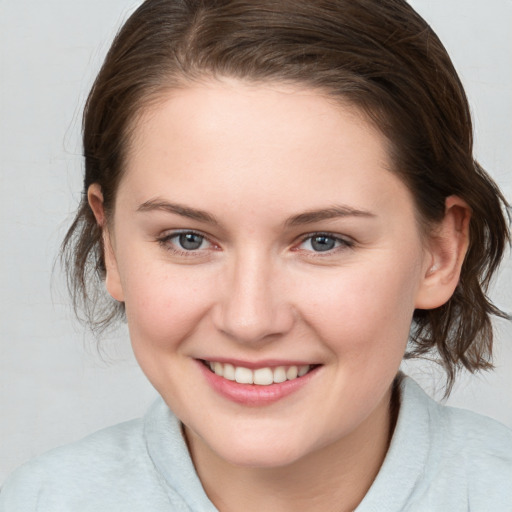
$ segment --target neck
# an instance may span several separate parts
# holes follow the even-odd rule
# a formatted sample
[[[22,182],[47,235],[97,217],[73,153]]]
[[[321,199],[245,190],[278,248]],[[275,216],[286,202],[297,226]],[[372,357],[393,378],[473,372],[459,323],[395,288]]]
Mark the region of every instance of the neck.
[[[192,432],[185,430],[193,460],[200,479],[207,494],[218,510],[222,512],[271,510],[277,512],[284,512],[300,510],[332,512],[352,511],[361,502],[374,480],[384,460],[396,419],[393,390],[389,390],[375,411],[349,435],[286,466],[267,468],[235,466],[218,456]]]

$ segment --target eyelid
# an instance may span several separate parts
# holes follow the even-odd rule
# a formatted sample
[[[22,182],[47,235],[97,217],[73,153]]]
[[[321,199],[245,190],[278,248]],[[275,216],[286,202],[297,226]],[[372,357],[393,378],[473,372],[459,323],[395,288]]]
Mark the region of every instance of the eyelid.
[[[166,231],[157,237],[156,240],[163,248],[174,254],[189,257],[200,256],[213,248],[218,248],[218,245],[207,235],[198,230],[192,229],[178,229]],[[190,250],[181,249],[169,241],[183,234],[193,234],[199,236],[210,245],[206,248],[202,249]]]
[[[214,250],[219,250],[220,248],[218,244],[212,241],[211,237],[200,231],[195,229],[176,229],[165,231],[155,238],[158,244],[171,253],[177,255],[191,258],[196,257],[204,257],[205,253]],[[324,231],[319,231],[301,235],[298,241],[292,247],[292,251],[302,251],[312,257],[327,257],[337,253],[354,247],[355,242],[352,238],[342,235]],[[169,241],[183,234],[193,234],[202,238],[208,245],[208,247],[191,250],[181,249],[174,243]],[[333,239],[338,245],[331,249],[323,251],[316,251],[300,247],[307,241],[321,236]]]
[[[320,231],[306,234],[301,236],[299,243],[294,246],[293,250],[304,250],[304,251],[315,255],[315,257],[320,256],[328,256],[334,254],[340,250],[344,250],[353,248],[355,244],[355,241],[349,237],[329,232]],[[303,249],[299,247],[307,241],[312,239],[316,237],[323,237],[330,238],[336,240],[334,241],[341,244],[329,250],[323,251],[315,251]]]

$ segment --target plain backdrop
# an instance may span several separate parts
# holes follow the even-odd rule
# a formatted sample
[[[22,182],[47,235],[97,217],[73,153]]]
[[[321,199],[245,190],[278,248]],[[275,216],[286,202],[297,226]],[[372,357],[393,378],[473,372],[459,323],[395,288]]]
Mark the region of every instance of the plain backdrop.
[[[132,358],[125,326],[101,341],[101,354],[94,339],[74,319],[58,265],[53,269],[59,245],[81,196],[82,169],[80,142],[80,119],[85,97],[117,28],[139,3],[133,0],[0,0],[0,465],[0,483],[10,471],[28,459],[55,446],[73,441],[99,428],[143,414],[156,395]],[[413,0],[412,5],[428,20],[445,44],[466,87],[474,116],[477,158],[497,180],[510,201],[512,192],[512,1]],[[512,427],[512,322],[499,321],[496,348],[496,372],[478,376],[461,376],[449,403],[491,415]],[[491,293],[499,306],[512,311],[512,260],[508,257]],[[442,389],[442,374],[431,365],[420,363],[406,366],[432,395],[439,396]]]

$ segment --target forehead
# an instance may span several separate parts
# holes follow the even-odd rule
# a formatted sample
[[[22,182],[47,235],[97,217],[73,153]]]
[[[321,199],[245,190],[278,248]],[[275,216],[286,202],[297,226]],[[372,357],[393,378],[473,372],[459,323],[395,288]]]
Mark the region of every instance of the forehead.
[[[126,162],[125,175],[121,183],[131,184],[133,192],[141,196],[159,188],[162,193],[197,202],[199,196],[204,199],[213,193],[234,203],[249,204],[263,208],[271,197],[283,206],[300,201],[312,203],[304,206],[318,207],[317,203],[349,203],[353,208],[364,207],[357,202],[364,202],[366,207],[379,196],[388,196],[391,201],[396,189],[405,187],[390,170],[386,140],[356,108],[336,101],[315,90],[280,84],[249,84],[233,80],[200,84],[171,91],[140,116],[133,129],[133,138]]]
[[[319,89],[314,89],[298,84],[288,84],[277,82],[247,82],[236,79],[222,78],[187,83],[169,90],[152,100],[147,108],[142,108],[132,127],[133,138],[130,145],[131,149],[137,150],[158,132],[161,128],[171,131],[183,142],[190,135],[199,143],[201,137],[228,137],[234,142],[237,135],[239,145],[249,149],[255,149],[259,146],[276,144],[285,140],[305,143],[309,141],[318,143],[321,139],[328,145],[328,139],[337,139],[337,147],[342,148],[343,141],[339,139],[339,129],[351,124],[358,129],[352,137],[363,136],[365,145],[371,144],[371,137],[379,144],[385,140],[379,131],[356,106]],[[245,139],[247,133],[254,137],[249,141]]]

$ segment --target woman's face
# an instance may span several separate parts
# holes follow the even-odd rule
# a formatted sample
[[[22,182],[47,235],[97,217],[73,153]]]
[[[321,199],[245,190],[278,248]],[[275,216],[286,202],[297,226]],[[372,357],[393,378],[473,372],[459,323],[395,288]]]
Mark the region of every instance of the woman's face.
[[[194,441],[225,461],[236,464],[264,467],[282,466],[344,442],[371,425],[385,430],[390,388],[404,353],[413,312],[432,261],[418,228],[413,201],[408,189],[391,171],[383,137],[352,108],[343,107],[310,90],[277,85],[252,85],[229,81],[214,82],[174,91],[138,121],[117,197],[110,232],[112,254],[107,250],[107,288],[116,299],[124,302],[134,353],[148,378],[185,425]]]

